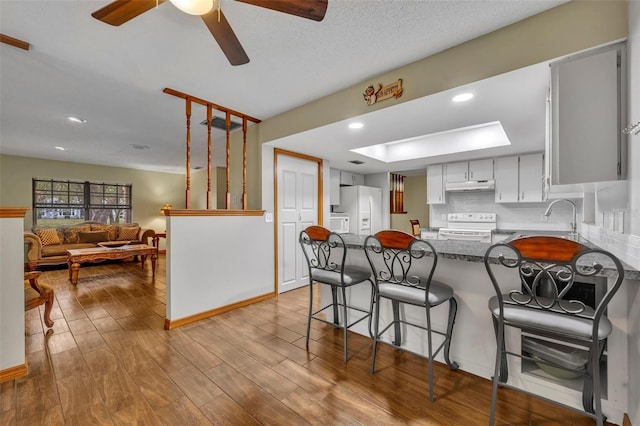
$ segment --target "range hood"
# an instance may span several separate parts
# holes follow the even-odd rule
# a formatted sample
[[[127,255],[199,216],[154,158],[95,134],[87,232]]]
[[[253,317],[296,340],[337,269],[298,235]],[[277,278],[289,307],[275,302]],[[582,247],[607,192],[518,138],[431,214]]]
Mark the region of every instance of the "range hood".
[[[489,180],[472,181],[456,182],[447,182],[445,185],[445,190],[449,192],[477,191],[491,191],[495,190],[495,180],[491,179]]]

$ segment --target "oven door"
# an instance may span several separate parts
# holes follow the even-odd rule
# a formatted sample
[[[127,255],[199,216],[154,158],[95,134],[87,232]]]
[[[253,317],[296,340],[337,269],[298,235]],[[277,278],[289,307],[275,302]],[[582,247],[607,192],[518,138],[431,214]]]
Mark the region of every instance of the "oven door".
[[[490,243],[491,241],[491,231],[479,230],[467,230],[447,228],[440,228],[438,235],[438,240],[451,240],[470,241],[474,241]]]

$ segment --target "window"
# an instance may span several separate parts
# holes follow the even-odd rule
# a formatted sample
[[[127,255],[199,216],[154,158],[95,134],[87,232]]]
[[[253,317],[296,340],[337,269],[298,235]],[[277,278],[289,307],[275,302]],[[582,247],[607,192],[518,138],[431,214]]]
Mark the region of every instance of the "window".
[[[78,181],[34,178],[32,183],[33,217],[34,226],[54,226],[78,223],[85,221],[92,221],[104,223],[130,223],[132,219],[132,184],[84,182]]]

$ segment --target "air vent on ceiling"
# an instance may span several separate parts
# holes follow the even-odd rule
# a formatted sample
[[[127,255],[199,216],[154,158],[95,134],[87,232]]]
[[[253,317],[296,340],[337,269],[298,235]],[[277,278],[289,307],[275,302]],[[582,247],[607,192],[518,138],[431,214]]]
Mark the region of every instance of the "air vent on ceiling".
[[[214,117],[212,120],[211,126],[214,128],[220,129],[221,130],[226,131],[225,119],[224,119],[220,117]],[[242,126],[241,125],[241,124],[237,122],[231,121],[230,122],[230,131],[232,131]],[[207,121],[206,119],[199,124],[207,126]]]
[[[348,161],[353,164],[358,165],[364,164],[364,161],[358,160],[350,160],[352,161]]]

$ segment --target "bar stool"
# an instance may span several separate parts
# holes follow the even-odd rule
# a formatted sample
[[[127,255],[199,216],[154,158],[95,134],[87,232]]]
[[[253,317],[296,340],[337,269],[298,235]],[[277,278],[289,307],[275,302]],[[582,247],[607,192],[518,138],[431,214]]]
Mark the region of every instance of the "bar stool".
[[[497,346],[490,416],[490,425],[494,425],[498,387],[509,387],[559,405],[564,404],[507,384],[508,378],[507,354],[532,361],[539,365],[547,365],[584,376],[582,399],[584,413],[595,419],[598,426],[602,426],[604,419],[601,402],[601,379],[600,364],[608,336],[612,330],[612,325],[605,313],[607,306],[619,288],[624,278],[624,270],[620,261],[608,251],[594,249],[565,238],[542,236],[530,236],[491,246],[484,255],[484,263],[496,294],[488,302],[496,334]],[[613,274],[615,279],[609,278],[609,289],[593,308],[571,295],[572,286],[578,277],[592,277],[600,272],[607,266],[607,274]],[[513,327],[526,333],[522,354],[507,350],[505,339],[505,326]],[[583,365],[579,367],[568,367],[568,356],[552,348],[561,348],[564,343],[577,347],[584,348]],[[546,350],[550,355],[545,355],[544,347],[551,348]]]
[[[311,320],[317,320],[343,329],[344,337],[344,362],[348,361],[347,335],[348,329],[369,317],[369,334],[371,334],[371,314],[373,307],[373,282],[371,278],[371,271],[367,268],[359,268],[346,263],[347,247],[340,235],[320,226],[311,226],[300,232],[299,240],[308,265],[310,295],[306,342],[307,350],[309,346]],[[370,304],[367,309],[348,303],[346,289],[365,282],[371,284],[371,299]],[[331,302],[317,310],[313,310],[313,282],[330,286],[332,297]],[[320,314],[331,308],[333,312],[333,321],[329,321]],[[348,314],[355,311],[361,313],[356,319],[350,322]]]
[[[437,263],[437,254],[432,244],[404,232],[393,230],[385,230],[366,238],[364,247],[366,256],[370,263],[375,281],[375,314],[371,368],[371,375],[375,372],[377,345],[383,335],[390,327],[394,325],[394,340],[390,343],[394,348],[406,350],[402,346],[401,323],[427,331],[428,357],[413,353],[428,360],[430,401],[433,401],[433,358],[444,348],[443,356],[449,368],[456,371],[458,364],[451,361],[449,355],[453,328],[457,311],[457,304],[452,287],[432,279]],[[400,304],[413,305],[424,309],[426,316],[426,326],[400,318]],[[446,332],[432,328],[431,309],[447,302],[449,306]],[[393,320],[380,330],[380,313],[381,299],[387,299],[392,303]],[[433,350],[433,333],[443,336],[443,341]]]

